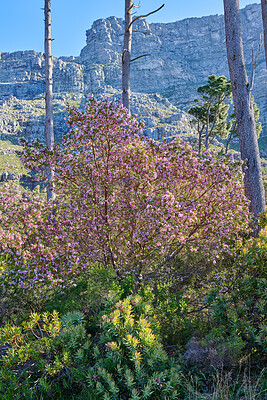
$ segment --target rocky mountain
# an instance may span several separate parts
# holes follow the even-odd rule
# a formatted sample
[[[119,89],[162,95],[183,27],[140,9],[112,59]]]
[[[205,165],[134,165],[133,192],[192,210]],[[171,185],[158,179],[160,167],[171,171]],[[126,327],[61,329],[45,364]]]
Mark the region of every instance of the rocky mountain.
[[[146,126],[145,134],[156,137],[186,131],[189,121],[185,112],[196,96],[197,87],[206,83],[208,75],[212,74],[229,76],[226,54],[223,16],[216,15],[200,18],[191,18],[171,23],[154,23],[150,24],[146,21],[138,21],[135,29],[146,33],[135,32],[133,36],[133,58],[145,53],[150,55],[133,62],[131,68],[132,111],[145,118]],[[58,140],[67,128],[64,122],[64,103],[68,101],[78,105],[90,92],[101,98],[109,96],[117,100],[120,96],[121,78],[121,59],[123,36],[123,20],[115,17],[97,20],[86,33],[86,46],[82,49],[79,57],[63,57],[53,59],[55,129]],[[0,53],[0,131],[2,139],[11,137],[15,140],[21,135],[31,138],[36,137],[44,137],[44,54],[31,51],[11,53]],[[251,69],[252,49],[256,52],[258,48],[262,29],[260,4],[252,4],[241,10],[241,16],[245,57],[249,74]],[[267,134],[267,72],[265,66],[263,48],[259,57],[255,76],[254,97],[261,110],[261,118],[264,128],[260,142],[264,149],[264,138]]]

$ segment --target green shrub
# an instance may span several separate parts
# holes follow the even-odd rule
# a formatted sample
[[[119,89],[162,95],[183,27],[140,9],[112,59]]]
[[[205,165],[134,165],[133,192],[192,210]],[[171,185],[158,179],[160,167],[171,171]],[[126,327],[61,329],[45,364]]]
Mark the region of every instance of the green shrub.
[[[100,310],[104,308],[107,295],[110,290],[114,289],[117,285],[115,281],[115,272],[111,269],[105,268],[100,265],[92,264],[90,272],[86,272],[77,277],[72,285],[65,288],[49,287],[46,285],[41,289],[30,288],[26,289],[18,287],[0,286],[0,327],[3,322],[12,320],[19,324],[23,321],[28,318],[32,311],[40,313],[47,311],[50,312],[56,311],[61,315],[71,311],[78,310],[91,317],[91,322],[97,321],[97,316]],[[7,256],[0,256],[0,276],[1,274],[1,262],[7,262]],[[12,260],[8,260],[10,269]]]
[[[0,393],[1,399],[9,400],[18,399],[39,399],[40,394],[44,399],[54,396],[59,399],[68,398],[64,396],[68,388],[72,388],[73,393],[81,391],[80,385],[84,377],[83,368],[88,361],[86,357],[89,354],[88,349],[90,347],[89,338],[85,331],[84,325],[83,314],[79,312],[68,313],[60,319],[58,313],[55,311],[52,313],[47,312],[40,315],[36,313],[31,314],[30,318],[20,326],[7,324],[0,330],[0,338],[1,342],[7,344],[6,353],[0,361]]]
[[[2,327],[0,333],[0,340],[6,347],[5,354],[0,361],[0,397],[5,400],[22,399],[47,399],[52,397],[58,399],[89,399],[93,400],[110,399],[178,399],[181,380],[181,372],[179,367],[173,360],[169,359],[161,344],[158,332],[158,324],[153,314],[153,307],[139,296],[131,296],[119,302],[117,292],[111,292],[105,303],[105,310],[100,312],[98,317],[101,322],[98,332],[92,340],[85,327],[85,317],[80,311],[68,312],[61,319],[56,311],[41,314],[33,313],[28,320],[20,326],[9,323]]]
[[[59,292],[54,292],[46,302],[45,306],[45,310],[50,311],[57,310],[60,314],[64,314],[70,311],[79,310],[86,314],[90,313],[96,315],[104,308],[107,295],[110,290],[114,289],[115,281],[115,274],[113,270],[106,267],[105,268],[101,265],[92,264],[90,273],[85,273],[75,280],[75,284],[62,290]]]
[[[254,357],[258,356],[261,361],[267,356],[267,273],[267,238],[263,235],[259,240],[253,240],[245,249],[241,261],[233,266],[233,270],[221,275],[217,274],[217,281],[207,298],[207,305],[212,306],[212,316],[216,326],[224,330],[224,337],[232,337],[233,341],[237,338],[243,341],[244,345],[240,354],[243,358],[249,355]]]
[[[203,317],[203,313],[191,313],[193,306],[189,303],[188,298],[185,294],[185,290],[183,290],[183,282],[177,278],[177,282],[173,281],[163,284],[158,283],[154,285],[153,289],[150,289],[153,300],[154,311],[158,321],[159,321],[160,333],[164,343],[169,346],[184,346],[195,333],[201,334],[206,332],[207,328],[207,324]]]
[[[179,366],[175,365],[173,361],[169,359],[161,344],[158,334],[158,325],[156,320],[153,316],[153,307],[148,303],[144,303],[140,296],[131,296],[114,304],[114,300],[111,297],[111,312],[102,316],[100,343],[94,347],[94,357],[95,363],[88,373],[87,378],[88,385],[93,399],[167,399],[178,399],[181,380],[181,374]]]

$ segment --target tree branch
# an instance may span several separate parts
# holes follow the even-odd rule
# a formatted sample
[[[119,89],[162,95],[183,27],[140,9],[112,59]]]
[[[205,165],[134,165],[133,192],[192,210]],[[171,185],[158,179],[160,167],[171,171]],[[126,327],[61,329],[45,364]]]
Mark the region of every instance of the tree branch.
[[[252,100],[252,92],[254,84],[255,71],[257,60],[259,56],[263,40],[262,37],[262,35],[260,35],[260,40],[257,53],[255,59],[254,56],[254,52],[252,47],[252,58],[251,69],[252,67],[250,81],[248,89],[249,89],[250,101]]]
[[[149,54],[145,54],[141,55],[129,61],[132,62],[142,57],[149,56],[151,55]]]
[[[127,29],[127,31],[129,30],[133,23],[137,20],[141,18],[145,18],[152,14],[153,14],[159,11],[163,8],[165,4],[162,4],[159,8],[145,15],[141,15],[133,19],[132,21],[129,25]]]
[[[129,13],[134,6],[134,4],[133,4],[128,8],[127,13]]]
[[[123,64],[124,56],[127,50],[125,49],[124,48],[122,55],[122,62]]]

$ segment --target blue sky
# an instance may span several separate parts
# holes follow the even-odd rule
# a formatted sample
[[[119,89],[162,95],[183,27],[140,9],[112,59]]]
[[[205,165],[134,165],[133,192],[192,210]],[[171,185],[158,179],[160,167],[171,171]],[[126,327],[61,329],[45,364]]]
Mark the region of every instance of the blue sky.
[[[69,55],[79,56],[80,51],[85,44],[85,31],[90,28],[94,20],[101,18],[105,18],[112,15],[123,17],[124,9],[124,0],[51,0],[52,6],[52,36],[55,40],[52,43],[52,52],[54,56]],[[0,52],[10,52],[18,50],[30,50],[43,51],[43,13],[42,8],[44,4],[44,0],[1,0],[0,28]],[[136,0],[136,4],[140,4],[140,13],[144,14],[157,8],[165,1],[165,6],[160,12],[155,14],[148,18],[148,22],[169,22],[179,20],[190,17],[198,17],[206,15],[223,13],[223,0]],[[240,0],[240,8],[252,3],[260,3],[260,0]]]

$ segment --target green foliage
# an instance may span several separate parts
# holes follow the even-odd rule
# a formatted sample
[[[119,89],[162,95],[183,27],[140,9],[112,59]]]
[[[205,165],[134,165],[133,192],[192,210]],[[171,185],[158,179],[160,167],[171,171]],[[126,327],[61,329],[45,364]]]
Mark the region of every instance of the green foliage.
[[[105,268],[101,265],[92,264],[89,272],[84,273],[77,277],[74,284],[63,289],[55,286],[51,287],[44,285],[41,290],[34,287],[25,290],[24,288],[0,285],[0,326],[7,320],[11,319],[18,324],[27,318],[32,311],[41,312],[47,311],[51,313],[54,309],[61,315],[71,311],[79,310],[88,315],[90,314],[90,322],[97,324],[98,314],[104,307],[108,292],[113,289],[120,290],[115,279],[115,273],[112,269]],[[0,276],[1,274],[1,266],[3,269],[7,267],[11,270],[15,270],[17,267],[8,254],[0,255]]]
[[[218,367],[229,366],[237,365],[243,355],[243,349],[246,343],[242,340],[241,336],[238,335],[234,332],[230,332],[226,330],[223,326],[219,326],[211,329],[211,330],[201,342],[202,346],[209,350],[208,355],[212,357],[208,360],[210,364],[214,367]]]
[[[221,276],[216,286],[211,290],[207,299],[208,305],[212,306],[212,315],[217,325],[224,329],[224,337],[231,336],[240,338],[244,343],[242,350],[242,357],[249,355],[252,357],[259,357],[261,362],[267,355],[267,331],[266,327],[267,317],[267,238],[264,233],[258,240],[253,240],[244,250],[241,262],[234,265],[233,270]]]
[[[159,323],[160,334],[165,343],[169,346],[173,347],[173,349],[183,346],[187,343],[195,331],[201,332],[206,326],[201,315],[189,314],[192,309],[192,305],[190,305],[183,289],[183,281],[179,278],[176,280],[171,280],[167,283],[155,283],[153,287],[148,287],[145,294],[148,298],[148,292],[153,300],[154,313]]]
[[[194,121],[198,134],[198,148],[200,153],[204,141],[205,147],[207,149],[216,137],[223,139],[227,139],[225,145],[226,147],[225,154],[228,150],[230,141],[238,136],[235,109],[229,116],[229,111],[232,95],[231,82],[224,76],[217,77],[216,75],[209,75],[207,84],[198,88],[197,92],[203,96],[194,100],[196,105],[191,107],[188,111],[194,118],[193,123]],[[253,106],[256,125],[256,131],[258,139],[263,127],[259,121],[258,123],[260,111],[252,95]]]
[[[209,75],[207,84],[198,88],[198,93],[202,95],[202,98],[195,99],[196,105],[190,108],[188,112],[190,114],[195,118],[195,123],[199,136],[198,146],[200,154],[203,140],[205,138],[205,148],[207,149],[214,138],[214,137],[219,136],[222,138],[227,138],[231,128],[231,123],[228,122],[228,115],[229,105],[231,98],[231,82],[224,76],[217,77],[216,75]]]
[[[87,314],[97,315],[98,313],[104,306],[108,292],[114,288],[115,277],[115,273],[111,268],[105,267],[105,268],[101,265],[92,264],[91,266],[90,273],[83,274],[75,280],[75,284],[51,295],[50,296],[45,305],[45,310],[49,311],[56,310],[61,314],[67,313],[69,311],[79,310]]]
[[[106,399],[177,399],[181,382],[181,372],[179,366],[169,359],[160,342],[158,331],[158,324],[153,314],[153,307],[139,296],[131,296],[119,302],[116,292],[111,292],[107,299],[105,312],[101,319],[100,331],[94,338],[94,347],[85,327],[85,316],[79,311],[69,312],[60,319],[58,312],[40,314],[34,313],[20,326],[8,323],[1,329],[0,335],[1,342],[7,345],[6,353],[2,358],[0,364],[0,373],[1,379],[0,394],[5,400],[46,398],[69,399],[69,391],[73,392],[73,398]]]
[[[114,299],[111,297],[112,311],[108,314],[103,315],[101,324],[102,332],[98,345],[94,347],[94,353],[95,365],[88,371],[87,382],[93,399],[178,399],[181,380],[180,368],[169,359],[160,342],[157,330],[158,326],[153,314],[153,307],[148,303],[143,303],[141,296],[131,296],[114,304]]]
[[[70,387],[74,393],[80,390],[79,386],[82,382],[84,366],[88,361],[89,338],[85,331],[83,314],[79,312],[68,313],[60,319],[58,314],[55,310],[52,314],[48,312],[42,314],[32,313],[30,318],[19,326],[7,324],[0,330],[0,341],[7,345],[6,353],[0,361],[0,374],[1,378],[0,389],[0,397],[6,400],[21,399],[37,399],[41,398],[46,399],[52,396],[59,399],[69,398],[66,393]]]

